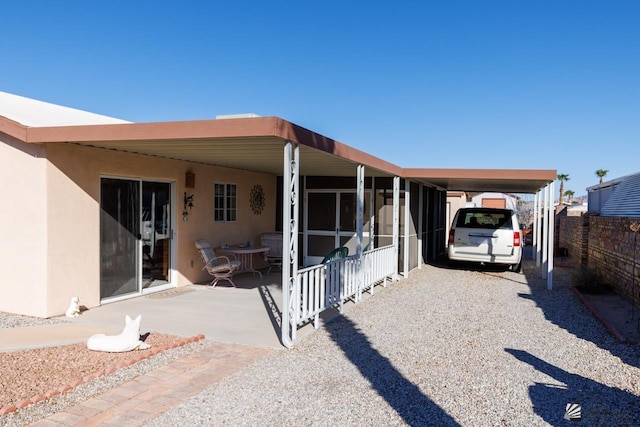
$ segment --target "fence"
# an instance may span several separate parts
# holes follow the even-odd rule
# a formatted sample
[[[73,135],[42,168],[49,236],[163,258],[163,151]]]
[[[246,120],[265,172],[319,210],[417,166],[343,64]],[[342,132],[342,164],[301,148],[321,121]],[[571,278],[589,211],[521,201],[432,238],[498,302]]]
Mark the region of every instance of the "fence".
[[[395,270],[395,262],[394,249],[392,245],[364,252],[360,260],[355,256],[339,259],[323,264],[313,266],[299,270],[295,283],[296,289],[292,295],[299,295],[300,304],[296,305],[292,321],[294,325],[300,326],[313,320],[315,329],[319,327],[319,314],[325,310],[337,306],[342,314],[344,302],[351,299],[356,302],[361,301],[362,292],[366,290],[373,294],[375,285],[380,284],[386,285],[387,279],[391,279]]]
[[[597,272],[601,275],[604,282],[609,284],[620,294],[635,305],[640,307],[640,266],[638,260],[640,256],[640,239],[637,232],[633,231],[632,225],[640,222],[640,218],[618,217],[608,217],[593,215],[585,215],[581,217],[560,217],[558,221],[559,247],[567,250],[567,254],[579,264]]]

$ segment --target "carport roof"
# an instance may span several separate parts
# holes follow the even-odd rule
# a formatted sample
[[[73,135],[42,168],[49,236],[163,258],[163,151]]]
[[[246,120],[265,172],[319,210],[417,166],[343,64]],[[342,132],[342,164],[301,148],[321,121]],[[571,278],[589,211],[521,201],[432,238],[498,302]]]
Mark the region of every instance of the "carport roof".
[[[398,176],[450,190],[533,193],[556,178],[556,170],[468,169],[443,169],[403,168],[337,141],[316,133],[277,117],[258,117],[174,122],[93,124],[29,127],[0,115],[0,131],[26,142],[43,144],[70,143],[235,168],[274,174],[283,174],[283,143],[288,140],[300,144],[300,173],[304,175],[333,176],[355,176],[357,163],[365,165],[367,176]]]

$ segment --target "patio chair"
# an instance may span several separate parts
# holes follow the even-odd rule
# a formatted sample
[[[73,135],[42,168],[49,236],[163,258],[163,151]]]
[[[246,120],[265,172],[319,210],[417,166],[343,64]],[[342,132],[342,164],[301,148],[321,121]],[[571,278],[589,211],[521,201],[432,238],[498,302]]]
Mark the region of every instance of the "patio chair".
[[[211,288],[215,287],[220,280],[225,280],[235,287],[235,285],[232,280],[233,273],[240,268],[241,262],[235,259],[231,259],[227,256],[216,256],[215,252],[208,242],[202,239],[200,239],[195,242],[196,247],[199,251],[202,258],[205,263],[203,270],[207,270],[208,273],[214,277],[213,281],[210,284]]]
[[[260,241],[262,246],[267,246],[270,248],[269,251],[264,253],[264,257],[265,261],[270,265],[266,273],[268,275],[273,267],[278,267],[282,271],[282,233],[265,233],[261,235]]]
[[[340,247],[331,251],[330,253],[325,256],[321,263],[321,264],[325,264],[338,259],[345,258],[348,256],[348,248],[346,247]]]

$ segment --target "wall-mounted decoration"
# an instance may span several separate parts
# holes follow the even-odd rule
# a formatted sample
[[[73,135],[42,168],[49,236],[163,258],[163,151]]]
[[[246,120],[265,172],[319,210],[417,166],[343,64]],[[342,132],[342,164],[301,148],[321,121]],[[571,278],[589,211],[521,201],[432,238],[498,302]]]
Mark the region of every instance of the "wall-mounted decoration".
[[[185,188],[195,188],[195,174],[191,172],[187,171],[185,175]]]
[[[182,216],[183,214],[183,221],[187,222],[188,218],[188,217],[191,212],[193,205],[194,195],[192,194],[188,196],[186,192],[184,194],[184,206]]]
[[[260,215],[264,209],[265,199],[264,191],[261,185],[255,185],[252,189],[250,195],[250,205],[252,210],[255,215]]]

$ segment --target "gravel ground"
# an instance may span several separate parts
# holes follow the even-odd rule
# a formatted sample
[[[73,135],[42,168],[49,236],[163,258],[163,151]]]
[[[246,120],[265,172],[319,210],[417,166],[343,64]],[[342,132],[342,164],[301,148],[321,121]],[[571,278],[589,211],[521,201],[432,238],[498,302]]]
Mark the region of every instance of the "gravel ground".
[[[407,279],[390,286],[297,344],[292,350],[264,359],[224,380],[151,422],[150,426],[187,425],[279,426],[284,425],[344,426],[379,425],[436,425],[497,426],[577,425],[564,419],[567,403],[581,404],[582,420],[578,425],[640,425],[640,347],[618,344],[570,291],[569,270],[556,269],[554,276],[556,290],[548,292],[538,270],[525,265],[524,274],[491,270],[452,270],[427,266]]]
[[[0,312],[0,328],[12,328],[34,326],[43,326],[69,322],[64,318],[56,318],[46,319]]]
[[[86,376],[119,364],[182,340],[181,337],[163,334],[150,334],[145,341],[152,347],[148,350],[120,353],[89,352],[85,344],[79,344],[6,353],[0,353],[0,407],[34,397],[81,379]],[[62,394],[0,417],[0,427],[21,426],[31,423],[83,401],[145,373],[159,368],[178,358],[201,350],[212,343],[204,340],[165,351],[129,366],[85,383]],[[48,325],[67,321],[63,318],[43,319],[0,312],[0,328]]]

